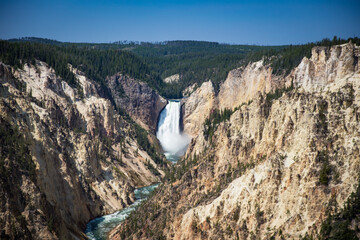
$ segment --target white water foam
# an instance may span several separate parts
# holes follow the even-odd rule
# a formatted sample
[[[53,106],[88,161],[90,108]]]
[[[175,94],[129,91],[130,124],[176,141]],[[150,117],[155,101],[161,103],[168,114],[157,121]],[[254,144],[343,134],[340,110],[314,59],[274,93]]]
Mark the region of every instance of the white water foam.
[[[165,155],[168,154],[178,156],[184,155],[190,140],[189,136],[181,132],[180,127],[180,123],[181,105],[180,101],[174,100],[170,100],[163,111],[161,112],[158,125],[157,137],[162,145]]]

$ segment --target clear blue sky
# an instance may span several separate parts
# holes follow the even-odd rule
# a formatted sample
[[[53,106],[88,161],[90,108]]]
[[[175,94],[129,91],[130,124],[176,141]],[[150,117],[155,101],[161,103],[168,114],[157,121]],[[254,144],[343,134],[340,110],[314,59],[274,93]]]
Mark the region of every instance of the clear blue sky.
[[[270,45],[305,43],[336,35],[343,38],[360,36],[360,0],[336,0],[275,1],[193,0],[176,1],[170,0],[149,1],[141,0],[120,0],[116,1],[104,0],[79,0],[75,1],[61,0],[0,0],[0,38],[4,39],[31,36],[48,38],[62,41],[81,42],[111,42],[121,40],[154,41],[175,40],[203,40],[230,43]]]

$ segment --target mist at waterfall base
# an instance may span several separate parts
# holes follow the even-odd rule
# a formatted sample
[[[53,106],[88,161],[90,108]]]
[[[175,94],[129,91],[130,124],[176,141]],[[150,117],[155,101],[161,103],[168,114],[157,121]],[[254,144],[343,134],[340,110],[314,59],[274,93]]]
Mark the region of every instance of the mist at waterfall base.
[[[180,157],[184,155],[187,149],[190,139],[186,134],[182,133],[180,128],[181,114],[181,104],[179,100],[170,100],[166,106],[160,114],[158,125],[157,136],[159,140],[164,151],[164,153],[167,159],[175,163]]]

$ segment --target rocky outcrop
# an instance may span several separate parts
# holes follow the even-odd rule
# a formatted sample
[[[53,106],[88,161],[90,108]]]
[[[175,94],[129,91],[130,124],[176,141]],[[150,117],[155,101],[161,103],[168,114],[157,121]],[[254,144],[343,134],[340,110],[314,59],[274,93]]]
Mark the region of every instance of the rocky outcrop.
[[[316,47],[312,49],[312,55],[310,59],[304,58],[300,64],[288,77],[288,81],[293,81],[296,86],[301,86],[305,91],[312,92],[322,91],[326,87],[338,88],[337,84],[342,82],[341,80],[353,77],[355,73],[359,71],[359,64],[358,57],[359,47],[353,44],[349,43],[347,44],[332,46],[330,49],[325,47]]]
[[[215,98],[215,93],[213,85],[210,81],[203,83],[200,88],[196,89],[189,97],[182,100],[183,108],[182,107],[183,115],[183,119],[184,131],[191,136],[196,136],[199,132],[200,128],[205,120],[209,115],[212,108],[213,109],[216,103]]]
[[[151,130],[156,131],[158,117],[160,112],[167,105],[167,101],[145,83],[143,82],[137,81],[121,74],[117,74],[107,79],[109,87],[110,88],[115,101],[118,107],[126,110],[133,119],[138,122],[141,126]]]
[[[262,94],[270,92],[277,88],[279,88],[284,84],[281,77],[272,75],[272,68],[268,66],[264,66],[263,60],[254,63],[250,63],[245,67],[243,67],[230,71],[226,80],[221,84],[220,89],[218,96],[219,102],[219,108],[222,109],[226,108],[233,109],[239,106],[243,103],[247,102],[255,97],[258,92],[262,93]]]
[[[286,85],[287,80],[279,76],[272,75],[272,68],[269,66],[264,66],[263,60],[257,62],[248,64],[246,67],[242,67],[230,71],[226,80],[220,86],[219,93],[216,95],[211,81],[203,83],[201,87],[198,88],[190,94],[191,95],[183,100],[184,105],[183,109],[184,129],[189,135],[193,136],[197,135],[206,118],[210,115],[211,111],[215,109],[234,109],[242,104],[246,103],[254,98],[259,92],[265,94],[273,91]]]
[[[318,47],[313,49],[313,55],[310,59],[304,58],[301,64],[292,71],[290,75],[279,81],[286,85],[292,80],[295,87],[283,89],[280,96],[267,97],[265,90],[254,93],[253,97],[241,100],[249,103],[239,105],[229,118],[222,118],[219,123],[203,125],[190,144],[185,158],[179,162],[179,167],[169,174],[169,181],[158,189],[156,195],[139,209],[140,214],[134,214],[122,225],[112,231],[110,238],[115,239],[125,239],[129,237],[136,239],[300,239],[307,234],[316,236],[325,217],[343,205],[359,183],[360,161],[360,73],[356,53],[359,48],[350,43],[328,49]],[[353,229],[359,239],[359,220],[354,220],[345,227]],[[250,83],[242,85],[250,86],[254,78],[249,78]],[[206,131],[211,127],[213,131]]]
[[[172,75],[168,77],[167,76],[164,80],[165,83],[178,83],[180,79],[180,74],[175,74],[173,75]]]
[[[133,189],[159,181],[164,174],[162,170],[166,165],[152,159],[144,148],[137,141],[139,132],[131,123],[114,108],[109,99],[101,97],[99,93],[99,86],[79,71],[70,67],[79,81],[79,88],[73,88],[55,74],[55,71],[42,62],[37,61],[36,66],[25,64],[24,68],[16,70],[0,63],[1,79],[0,115],[2,123],[7,124],[9,129],[18,129],[19,138],[25,138],[24,146],[13,145],[21,150],[20,157],[12,152],[2,150],[2,161],[6,161],[4,173],[13,172],[10,179],[2,179],[0,190],[5,198],[1,199],[0,220],[1,238],[70,239],[85,239],[83,231],[89,220],[100,215],[111,213],[128,205],[134,201]],[[0,136],[2,141],[10,141],[6,138],[15,134],[9,134]],[[17,188],[10,188],[13,181]],[[28,156],[25,161],[21,156]],[[12,170],[13,166],[20,166]]]
[[[198,85],[199,84],[195,83],[191,85],[186,88],[182,91],[182,94],[185,98],[190,96],[198,87]]]

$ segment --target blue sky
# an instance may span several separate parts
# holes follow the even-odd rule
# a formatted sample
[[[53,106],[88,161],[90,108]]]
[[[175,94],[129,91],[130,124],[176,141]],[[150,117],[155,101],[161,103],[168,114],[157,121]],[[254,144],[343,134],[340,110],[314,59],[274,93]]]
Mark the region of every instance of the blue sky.
[[[79,0],[75,1],[43,0],[0,0],[0,38],[4,39],[31,36],[48,38],[62,41],[81,42],[112,42],[120,40],[151,41],[180,40],[203,40],[229,43],[271,45],[305,43],[311,41],[316,41],[326,37],[331,38],[335,35],[345,38],[349,37],[360,36],[360,0],[345,0],[341,1],[329,0],[282,1],[278,0],[270,1],[198,0],[175,1],[171,0],[148,1],[142,0],[120,0],[116,1],[104,0]]]

